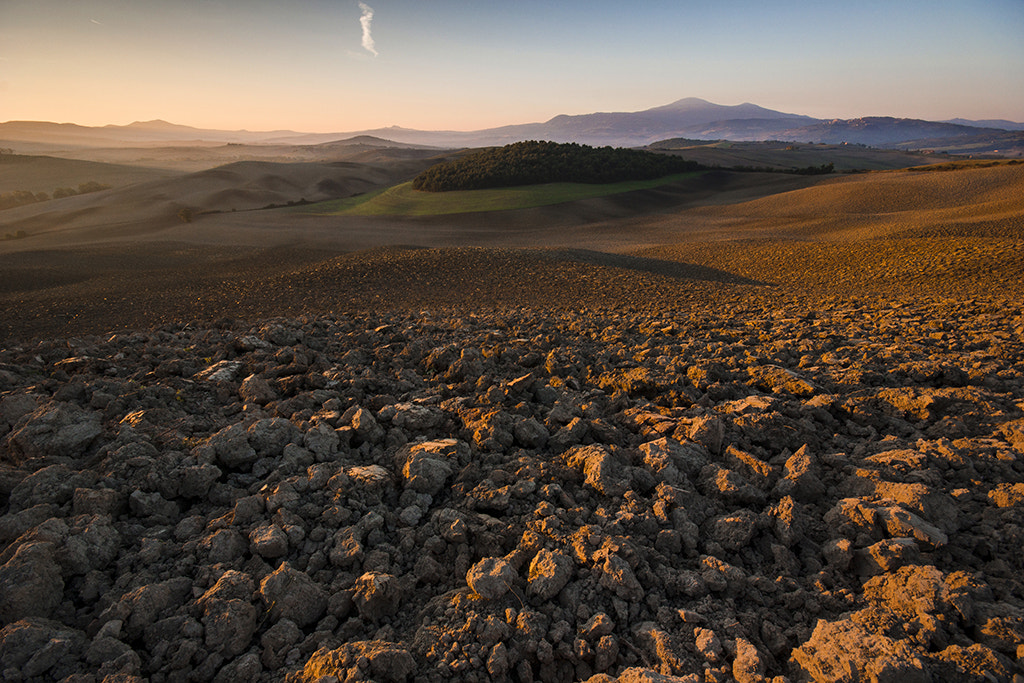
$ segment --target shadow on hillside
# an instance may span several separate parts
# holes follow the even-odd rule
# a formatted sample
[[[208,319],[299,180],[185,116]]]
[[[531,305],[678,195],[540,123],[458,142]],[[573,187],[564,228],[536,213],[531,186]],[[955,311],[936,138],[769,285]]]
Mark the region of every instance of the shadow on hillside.
[[[557,249],[544,252],[548,258],[559,259],[598,266],[618,268],[658,275],[677,279],[760,286],[773,286],[772,284],[751,279],[713,268],[686,263],[581,249]]]

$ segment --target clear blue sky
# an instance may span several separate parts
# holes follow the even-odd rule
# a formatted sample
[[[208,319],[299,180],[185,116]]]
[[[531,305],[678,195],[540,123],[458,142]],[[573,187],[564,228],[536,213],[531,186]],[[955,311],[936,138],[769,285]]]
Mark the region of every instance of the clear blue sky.
[[[390,125],[414,128],[467,130],[547,119],[557,114],[639,110],[692,96],[723,104],[755,103],[769,108],[827,118],[888,115],[938,120],[955,117],[1024,120],[1024,0],[782,0],[607,2],[404,0],[350,0],[0,0],[0,120],[46,120],[94,125],[160,118],[198,127],[297,130],[315,132],[353,131]]]

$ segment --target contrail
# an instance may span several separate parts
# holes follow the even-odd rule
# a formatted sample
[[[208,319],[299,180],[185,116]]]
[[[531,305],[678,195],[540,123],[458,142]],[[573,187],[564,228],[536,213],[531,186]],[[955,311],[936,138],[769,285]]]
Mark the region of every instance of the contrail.
[[[371,53],[376,57],[378,53],[375,48],[375,44],[371,32],[371,24],[374,14],[373,9],[362,1],[358,3],[362,13],[360,19],[360,23],[362,27],[362,47]]]

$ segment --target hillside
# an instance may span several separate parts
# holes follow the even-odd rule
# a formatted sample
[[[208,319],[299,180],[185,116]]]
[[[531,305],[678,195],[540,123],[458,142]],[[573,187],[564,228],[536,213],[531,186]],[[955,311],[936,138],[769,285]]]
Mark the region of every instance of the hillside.
[[[277,163],[258,161],[238,162],[199,172],[149,181],[96,193],[39,203],[0,212],[0,231],[11,233],[22,230],[32,235],[63,235],[65,239],[76,241],[146,235],[181,226],[185,209],[190,220],[208,213],[226,213],[345,197],[390,185],[409,178],[430,162],[414,160],[388,164],[328,163]]]
[[[95,182],[114,187],[173,177],[177,173],[165,169],[50,157],[7,154],[0,154],[0,193],[22,190],[52,194],[56,187],[76,187],[82,183]]]
[[[895,169],[936,163],[950,159],[942,155],[873,148],[862,145],[769,141],[762,142],[715,140],[710,141],[680,138],[659,141],[648,145],[646,149],[673,153],[707,166],[725,168],[737,167],[770,169],[790,171],[832,163],[837,172],[850,171]]]
[[[828,179],[813,186],[759,198],[744,204],[693,209],[690,219],[705,225],[710,232],[714,225],[728,225],[730,230],[774,238],[827,239],[842,240],[920,235],[1024,238],[1024,164],[1005,164],[991,167],[970,167],[944,172],[925,171],[928,167]]]

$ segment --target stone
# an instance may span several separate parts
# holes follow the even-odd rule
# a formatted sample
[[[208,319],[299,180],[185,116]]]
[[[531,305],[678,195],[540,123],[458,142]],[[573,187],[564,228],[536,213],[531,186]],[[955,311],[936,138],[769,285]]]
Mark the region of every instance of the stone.
[[[571,558],[560,552],[542,549],[534,557],[529,568],[527,591],[544,601],[555,597],[567,584],[573,573],[573,562]]]
[[[289,541],[288,536],[282,528],[276,524],[270,524],[257,527],[250,532],[249,539],[253,552],[267,559],[275,559],[283,556],[288,553]]]
[[[382,441],[385,435],[385,431],[371,413],[363,408],[358,408],[353,416],[351,424],[355,432],[362,441],[373,444]]]
[[[798,374],[792,371],[777,365],[764,365],[750,367],[750,375],[753,383],[777,393],[784,393],[802,397],[807,397],[812,395],[818,390],[816,386]]]
[[[622,465],[616,457],[601,445],[594,444],[587,446],[577,446],[562,454],[567,466],[581,471],[585,479],[585,483],[600,493],[613,497],[620,496],[627,490],[629,481],[626,477]]]
[[[248,550],[250,546],[242,535],[234,529],[219,529],[201,540],[199,546],[207,552],[207,561],[213,564],[230,563],[242,557]]]
[[[757,516],[749,510],[741,509],[735,512],[718,517],[713,523],[711,533],[712,538],[727,550],[737,551],[749,543],[756,532]]]
[[[260,596],[267,610],[271,623],[283,618],[291,620],[301,628],[317,622],[327,609],[327,597],[323,589],[306,574],[293,568],[288,562],[284,562],[273,572],[265,577],[260,584]]]
[[[391,421],[393,425],[411,434],[427,432],[441,425],[445,419],[445,414],[440,410],[434,407],[412,403],[399,403],[391,407]]]
[[[203,594],[199,600],[200,604],[212,599],[251,601],[255,591],[255,584],[251,576],[243,572],[235,570],[227,570],[220,577],[214,585]]]
[[[83,516],[70,519],[67,537],[56,550],[55,556],[64,573],[70,576],[87,574],[89,571],[106,569],[117,557],[123,545],[121,536],[110,522],[110,518],[102,515]]]
[[[263,669],[259,656],[253,652],[249,652],[233,660],[224,666],[214,677],[213,683],[233,683],[237,681],[255,681],[259,679]]]
[[[351,642],[333,650],[322,648],[313,654],[303,668],[300,680],[304,683],[333,680],[351,680],[357,676],[361,675],[382,683],[401,683],[416,671],[416,662],[412,655],[398,643],[376,640]]]
[[[222,360],[212,364],[194,375],[195,379],[211,382],[234,382],[242,365],[241,361],[226,360]]]
[[[396,464],[400,469],[407,486],[417,492],[434,495],[441,491],[449,477],[453,476],[458,463],[459,442],[453,439],[422,442],[404,445],[395,455]]]
[[[0,517],[0,542],[5,544],[17,538],[34,527],[51,518],[59,517],[60,507],[51,503],[42,503],[28,508],[8,513]]]
[[[86,640],[84,634],[55,621],[33,616],[17,620],[0,629],[0,672],[15,670],[26,677],[43,675],[62,659],[73,661]]]
[[[660,480],[672,485],[682,483],[684,478],[692,480],[699,474],[702,468],[710,462],[709,454],[706,449],[698,444],[682,442],[666,437],[640,444],[639,449],[644,458],[644,462]]]
[[[247,431],[242,423],[237,423],[221,430],[210,436],[205,447],[211,452],[219,464],[228,469],[247,470],[258,458],[257,452],[249,443]]]
[[[124,497],[119,491],[108,488],[97,489],[85,488],[75,488],[73,495],[72,510],[75,515],[106,515],[115,516],[124,508]]]
[[[793,650],[792,655],[793,662],[812,680],[824,683],[856,683],[860,681],[876,681],[880,683],[931,683],[931,678],[922,661],[906,641],[898,641],[881,634],[870,633],[850,619],[842,619],[832,623],[820,618],[808,641]]]
[[[766,669],[765,661],[755,646],[748,640],[744,638],[736,638],[736,652],[732,668],[732,674],[738,683],[763,683]]]
[[[719,417],[712,415],[705,415],[694,418],[690,425],[687,434],[690,440],[704,447],[712,454],[720,454],[723,448],[725,431],[723,422]]]
[[[912,537],[933,547],[940,547],[948,544],[948,536],[940,529],[911,512],[899,506],[878,507],[876,511],[883,525],[892,537]]]
[[[706,660],[712,663],[717,663],[721,659],[723,652],[722,644],[718,637],[713,630],[697,626],[693,630],[695,642],[697,649]]]
[[[303,639],[304,635],[302,631],[295,623],[288,619],[280,619],[261,636],[260,643],[263,648],[263,653],[261,659],[263,665],[270,669],[280,669],[284,662],[285,657],[289,649]]]
[[[585,638],[593,640],[613,633],[615,629],[615,621],[604,612],[598,612],[589,619],[580,630],[581,635]]]
[[[397,578],[392,575],[380,572],[366,572],[358,578],[353,586],[352,600],[362,617],[374,621],[378,621],[397,612],[400,606],[403,595],[403,590]]]
[[[180,515],[180,510],[177,504],[164,498],[159,492],[145,492],[136,489],[130,494],[128,502],[132,513],[139,517],[147,517],[166,524],[177,520]]]
[[[874,496],[880,499],[892,501],[906,508],[947,534],[955,533],[959,528],[959,517],[958,506],[952,497],[932,487],[923,484],[880,481],[874,485]]]
[[[42,406],[20,419],[17,427],[8,438],[12,447],[10,451],[17,464],[29,458],[58,456],[56,457],[79,458],[102,431],[100,416],[96,413],[84,409],[73,403],[53,402]]]
[[[1018,507],[1024,505],[1024,483],[1000,483],[987,493],[989,500],[995,505],[1000,508]]]
[[[239,388],[239,395],[243,401],[260,405],[265,405],[273,401],[277,400],[277,395],[268,382],[258,375],[252,374],[243,380]]]
[[[10,493],[9,501],[11,510],[15,511],[43,504],[63,505],[72,499],[76,489],[91,486],[96,478],[94,474],[76,471],[64,464],[59,463],[41,468],[19,481]]]
[[[22,543],[13,555],[0,569],[0,623],[5,625],[27,617],[50,617],[63,600],[64,582],[60,568],[55,557],[53,544],[45,542]]]
[[[790,495],[801,502],[814,503],[821,499],[825,494],[826,488],[820,479],[818,474],[819,468],[816,461],[812,456],[806,443],[786,460],[783,470],[783,477],[775,486],[773,494],[780,497]]]
[[[536,419],[531,417],[517,421],[514,426],[513,433],[516,443],[526,448],[535,449],[541,449],[548,443],[549,435],[547,428],[541,422]]]
[[[304,433],[303,442],[305,448],[312,452],[318,461],[326,461],[337,453],[340,445],[340,438],[336,430],[325,423],[321,422]]]
[[[466,580],[470,588],[477,594],[486,599],[493,600],[502,597],[511,589],[512,585],[518,577],[512,565],[504,559],[495,557],[489,557],[481,560],[472,566],[467,573]]]
[[[633,601],[641,599],[644,591],[628,562],[617,555],[609,554],[603,564],[599,582],[601,586],[611,591],[622,600]]]
[[[165,581],[144,585],[122,596],[120,606],[127,615],[125,626],[129,638],[136,638],[149,627],[185,603],[191,595],[192,581],[187,577],[175,577]]]
[[[220,653],[227,657],[234,657],[246,651],[256,630],[258,613],[256,607],[249,602],[237,599],[214,599],[206,600],[202,621],[205,631],[205,644],[210,651]]]

